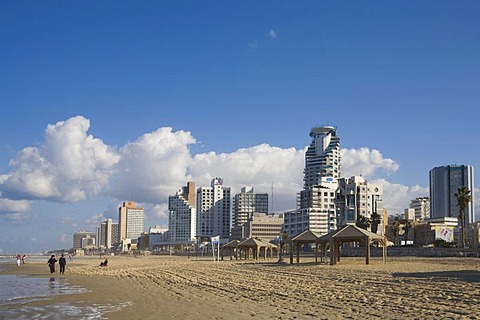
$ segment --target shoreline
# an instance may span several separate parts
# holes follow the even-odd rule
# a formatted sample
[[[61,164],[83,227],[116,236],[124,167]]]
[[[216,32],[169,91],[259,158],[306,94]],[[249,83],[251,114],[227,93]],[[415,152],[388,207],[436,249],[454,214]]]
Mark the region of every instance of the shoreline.
[[[120,306],[118,310],[105,312],[104,316],[110,319],[218,319],[249,319],[253,317],[261,319],[354,319],[377,318],[381,319],[416,318],[428,319],[441,318],[477,318],[480,313],[480,258],[421,258],[413,257],[389,258],[386,265],[373,258],[371,265],[365,265],[363,258],[343,258],[338,266],[316,265],[306,259],[300,264],[275,264],[276,260],[239,260],[214,262],[206,258],[189,258],[181,256],[163,256],[133,257],[111,256],[109,260],[109,266],[104,268],[98,266],[102,259],[92,257],[76,259],[73,263],[68,263],[65,275],[56,274],[55,278],[65,278],[72,285],[85,288],[88,292],[54,296],[50,300],[36,303],[67,303],[85,306],[92,305]],[[12,274],[51,278],[46,262],[31,262],[18,267],[13,262],[2,265],[8,270],[0,274]]]

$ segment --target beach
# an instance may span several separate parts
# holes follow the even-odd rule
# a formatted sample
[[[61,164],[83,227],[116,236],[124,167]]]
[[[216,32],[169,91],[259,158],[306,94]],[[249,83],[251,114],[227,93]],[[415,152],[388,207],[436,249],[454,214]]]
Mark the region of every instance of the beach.
[[[277,264],[275,260],[233,260],[214,262],[211,257],[160,256],[128,257],[111,256],[108,267],[99,267],[100,257],[78,259],[68,264],[65,276],[57,273],[54,277],[67,279],[72,285],[85,288],[85,292],[54,296],[50,300],[32,302],[36,304],[64,304],[78,306],[106,306],[101,318],[108,319],[344,319],[436,319],[440,318],[461,319],[480,319],[480,258],[417,258],[411,257],[389,258],[387,264],[383,264],[380,259],[372,259],[371,264],[366,266],[362,258],[345,258],[337,265],[314,264],[312,260],[305,259],[299,264]],[[50,277],[46,263],[32,262],[18,267],[12,263],[6,264],[4,274],[24,274],[34,277]]]

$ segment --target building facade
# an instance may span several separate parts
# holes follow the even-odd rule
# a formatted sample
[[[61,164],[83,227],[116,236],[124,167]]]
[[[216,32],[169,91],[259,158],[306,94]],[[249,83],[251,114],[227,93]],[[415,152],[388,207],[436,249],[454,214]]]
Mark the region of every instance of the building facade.
[[[231,222],[230,216],[231,214],[231,188],[223,186],[223,180],[220,178],[216,178],[211,181],[211,187],[201,187],[197,189],[197,236],[199,241],[204,241],[216,236],[220,236],[222,242],[228,241],[230,232]]]
[[[234,196],[233,207],[233,226],[241,226],[251,218],[254,213],[261,213],[268,214],[268,193],[255,194],[253,188],[246,187],[242,187],[241,192]]]
[[[108,219],[101,223],[97,228],[97,248],[102,249],[111,249],[118,243],[119,235],[119,224],[112,221],[112,219]]]
[[[230,240],[237,240],[241,241],[250,238],[256,238],[268,242],[272,240],[279,239],[283,230],[283,223],[284,219],[283,214],[275,215],[269,215],[265,213],[254,213],[246,222],[239,226],[234,226],[232,229]]]
[[[381,221],[383,214],[383,203],[382,199],[383,191],[383,186],[379,183],[373,183],[367,182],[362,176],[353,176],[349,178],[342,178],[338,180],[338,188],[335,202],[336,206],[338,222],[339,225],[355,224],[359,218],[364,217],[368,219],[372,219],[372,215],[376,214]],[[383,222],[382,220],[378,226],[377,232],[383,230]]]
[[[416,222],[417,221],[423,221],[430,218],[430,198],[426,197],[422,197],[414,199],[410,203],[409,208],[414,210],[415,214],[414,214]]]
[[[474,170],[472,166],[466,165],[447,165],[433,168],[430,172],[430,204],[431,218],[452,217],[458,217],[460,212],[457,204],[457,200],[454,195],[460,187],[466,187],[471,191],[472,199],[465,211],[466,224],[474,222],[475,215],[474,208]]]
[[[313,232],[320,234],[325,234],[336,229],[337,226],[335,204],[336,192],[338,185],[336,179],[323,178],[324,180],[318,185],[312,186],[308,189],[301,191],[298,197],[297,206],[296,210],[285,212],[284,217],[284,230],[292,237],[308,229]]]
[[[96,242],[96,233],[94,232],[75,232],[73,236],[73,249],[83,249],[89,247],[95,246]]]
[[[304,183],[304,189],[306,190],[312,186],[320,184],[322,180],[321,177],[330,177],[336,179],[340,178],[340,139],[337,135],[337,128],[330,126],[319,126],[311,129],[310,134],[312,140],[305,154]]]
[[[177,243],[193,243],[196,239],[196,229],[197,225],[196,214],[196,204],[195,183],[191,181],[174,195],[169,197],[168,207],[169,209],[169,233],[171,238],[170,241]]]
[[[135,202],[127,201],[129,202],[123,202],[123,206],[119,208],[119,241],[130,239],[130,240],[134,239],[136,241],[144,231],[144,209],[136,206]]]

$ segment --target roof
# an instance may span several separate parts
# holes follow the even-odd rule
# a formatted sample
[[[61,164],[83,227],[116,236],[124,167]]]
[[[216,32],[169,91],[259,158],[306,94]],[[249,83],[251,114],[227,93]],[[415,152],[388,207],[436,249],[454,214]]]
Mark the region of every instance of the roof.
[[[271,247],[276,248],[277,246],[271,243],[265,242],[261,240],[253,238],[250,238],[238,243],[237,248],[240,247]]]
[[[372,240],[384,240],[385,237],[353,225],[346,225],[341,228],[328,234],[321,236],[319,239],[320,242],[328,242],[332,238],[336,239],[349,240],[353,240],[360,239],[368,237]]]
[[[237,240],[233,240],[223,245],[222,247],[226,247],[233,248],[237,247],[237,245],[241,242]]]
[[[320,235],[316,234],[308,229],[304,231],[291,239],[291,241],[296,242],[316,242]]]

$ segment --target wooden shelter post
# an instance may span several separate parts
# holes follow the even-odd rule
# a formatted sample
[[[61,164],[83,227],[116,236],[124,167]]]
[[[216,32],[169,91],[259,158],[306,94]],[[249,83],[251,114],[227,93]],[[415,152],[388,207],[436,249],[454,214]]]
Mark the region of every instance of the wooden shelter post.
[[[365,243],[366,247],[365,251],[366,257],[366,264],[368,265],[370,262],[370,239],[367,235],[366,240],[366,245]]]

